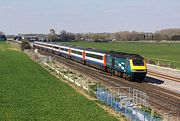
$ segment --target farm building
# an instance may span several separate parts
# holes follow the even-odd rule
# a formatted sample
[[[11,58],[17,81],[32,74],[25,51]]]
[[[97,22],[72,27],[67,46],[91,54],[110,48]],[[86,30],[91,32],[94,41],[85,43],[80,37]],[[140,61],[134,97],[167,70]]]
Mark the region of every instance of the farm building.
[[[180,35],[174,35],[173,37],[172,35],[172,40],[180,40]]]
[[[0,36],[0,41],[5,41],[6,40],[6,36],[2,34]]]

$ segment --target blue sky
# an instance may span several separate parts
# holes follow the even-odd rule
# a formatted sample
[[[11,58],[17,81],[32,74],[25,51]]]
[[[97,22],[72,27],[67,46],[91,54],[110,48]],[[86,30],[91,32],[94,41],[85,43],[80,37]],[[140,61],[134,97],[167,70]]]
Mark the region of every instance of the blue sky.
[[[1,0],[0,5],[0,30],[8,34],[27,33],[49,33],[49,29],[54,28],[58,34],[62,29],[72,32],[112,32],[123,31],[127,30],[130,31],[134,30],[137,31],[154,32],[154,31],[166,28],[180,28],[180,0]]]

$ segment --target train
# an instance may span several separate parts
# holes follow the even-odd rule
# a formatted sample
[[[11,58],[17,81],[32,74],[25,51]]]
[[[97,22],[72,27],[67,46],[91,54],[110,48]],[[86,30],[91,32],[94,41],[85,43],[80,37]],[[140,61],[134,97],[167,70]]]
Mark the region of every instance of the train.
[[[112,75],[115,75],[119,77],[125,78],[126,80],[133,81],[142,81],[145,79],[147,72],[147,68],[146,63],[144,58],[138,54],[134,54],[121,52],[109,51],[100,50],[93,48],[84,48],[76,46],[68,45],[62,45],[64,44],[59,45],[55,43],[39,42],[35,42],[34,41],[33,46],[35,49],[40,49],[40,50],[49,52],[68,59],[81,62],[81,63],[86,65],[95,67],[104,71]]]

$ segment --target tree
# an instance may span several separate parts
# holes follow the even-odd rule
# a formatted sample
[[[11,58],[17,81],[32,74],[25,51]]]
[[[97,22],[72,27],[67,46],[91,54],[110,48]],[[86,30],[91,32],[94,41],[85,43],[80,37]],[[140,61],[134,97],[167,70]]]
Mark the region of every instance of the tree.
[[[49,34],[48,37],[48,41],[53,42],[57,42],[58,40],[58,36],[57,35]]]
[[[54,35],[56,34],[54,29],[50,29],[50,33]]]
[[[139,38],[139,33],[135,31],[132,31],[131,33],[132,39],[131,37],[132,41],[136,41],[139,40],[140,36]]]
[[[79,33],[78,33],[76,34],[75,35],[75,40],[81,40],[83,38],[83,34]]]
[[[162,39],[162,38],[161,34],[157,33],[155,34],[154,35],[154,40],[159,41],[163,40]]]
[[[21,46],[21,50],[23,51],[27,49],[31,49],[31,46],[28,40],[23,40]]]
[[[50,34],[49,32],[47,39],[48,37],[48,41],[53,42],[57,42],[58,40],[58,36],[55,31],[54,29],[50,29]]]
[[[60,32],[60,40],[63,41],[70,41],[75,39],[75,35],[73,33],[67,32],[64,30]]]
[[[122,38],[119,32],[115,32],[117,33],[114,33],[114,39],[117,41],[121,41],[122,39]]]

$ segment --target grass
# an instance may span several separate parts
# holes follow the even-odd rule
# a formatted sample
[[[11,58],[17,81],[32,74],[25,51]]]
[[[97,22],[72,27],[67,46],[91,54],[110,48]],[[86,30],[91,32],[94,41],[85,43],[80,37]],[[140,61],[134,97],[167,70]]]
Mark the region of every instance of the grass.
[[[65,42],[65,44],[76,45],[83,47],[90,48],[95,48],[105,50],[112,50],[121,52],[136,53],[141,55],[147,59],[151,59],[152,60],[156,63],[157,63],[159,59],[160,63],[160,64],[169,65],[169,61],[170,62],[170,66],[174,68],[179,68],[180,70],[180,43],[142,43],[144,42],[138,43],[133,42],[129,43],[128,42],[110,43],[103,43],[85,42]]]
[[[98,106],[95,101],[92,101],[87,99],[78,93],[68,85],[59,80],[44,69],[38,64],[29,59],[29,57],[23,53],[19,51],[13,50],[11,46],[4,42],[0,42],[0,121],[116,121],[117,119],[106,112]]]

